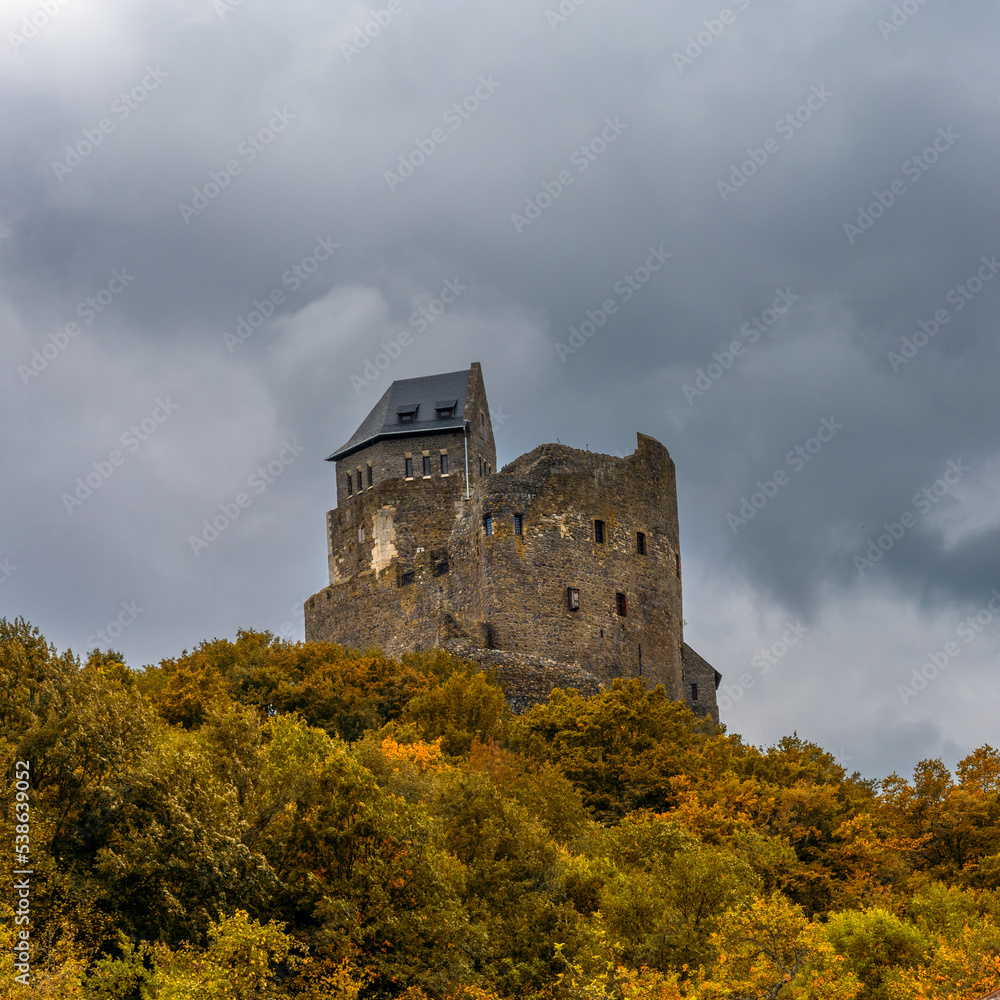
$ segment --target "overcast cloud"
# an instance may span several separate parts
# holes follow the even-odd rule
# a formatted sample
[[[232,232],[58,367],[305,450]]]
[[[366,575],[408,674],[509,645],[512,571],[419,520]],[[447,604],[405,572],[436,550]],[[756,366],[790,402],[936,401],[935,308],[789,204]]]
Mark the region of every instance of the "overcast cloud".
[[[302,637],[301,601],[327,583],[323,515],[336,496],[328,453],[349,436],[391,380],[483,364],[501,464],[547,440],[627,455],[639,430],[662,440],[677,463],[688,641],[724,674],[723,722],[758,744],[796,730],[871,777],[941,754],[948,764],[996,735],[1000,616],[983,610],[1000,590],[1000,453],[997,394],[1000,245],[997,192],[1000,10],[984,3],[723,0],[389,0],[370,3],[244,0],[7,0],[0,15],[0,173],[0,616],[24,615],[58,645],[83,654],[110,622],[128,622],[113,644],[137,667],[246,626]],[[219,538],[195,553],[189,539],[271,463],[251,504]],[[431,324],[419,315],[448,280],[464,290]],[[906,692],[931,653],[945,664],[923,690]],[[413,338],[384,372],[371,365],[406,330]]]

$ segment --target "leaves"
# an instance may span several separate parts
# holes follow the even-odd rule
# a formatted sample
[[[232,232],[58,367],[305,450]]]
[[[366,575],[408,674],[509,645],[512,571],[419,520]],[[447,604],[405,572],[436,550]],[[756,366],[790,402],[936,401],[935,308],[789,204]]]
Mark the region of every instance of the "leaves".
[[[984,745],[949,770],[940,760],[920,761],[909,781],[894,774],[879,784],[846,774],[831,755],[794,734],[765,749],[753,747],[636,680],[616,682],[592,698],[562,691],[519,717],[512,716],[493,677],[438,650],[391,659],[376,651],[280,641],[267,632],[240,631],[234,641],[215,639],[136,674],[116,653],[61,654],[21,619],[0,622],[0,752],[9,778],[0,795],[2,842],[21,836],[12,775],[16,760],[30,760],[31,781],[21,794],[30,814],[32,983],[18,986],[18,998],[83,997],[93,1000],[241,1000],[253,997],[354,1000],[570,1000],[720,1000],[725,997],[801,1000],[976,1000],[1000,983],[1000,753]],[[11,996],[13,913],[0,920],[0,998]],[[15,898],[10,866],[0,871],[0,899]]]

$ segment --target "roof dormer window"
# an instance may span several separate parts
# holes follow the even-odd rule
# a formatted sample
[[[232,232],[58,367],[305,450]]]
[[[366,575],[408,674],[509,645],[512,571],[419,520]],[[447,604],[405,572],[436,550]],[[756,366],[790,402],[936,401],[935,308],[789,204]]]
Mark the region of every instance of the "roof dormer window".
[[[450,419],[454,418],[457,404],[457,400],[446,400],[444,401],[437,401],[435,405],[435,410],[437,419]]]
[[[405,405],[397,407],[397,423],[415,423],[419,403],[414,405]]]

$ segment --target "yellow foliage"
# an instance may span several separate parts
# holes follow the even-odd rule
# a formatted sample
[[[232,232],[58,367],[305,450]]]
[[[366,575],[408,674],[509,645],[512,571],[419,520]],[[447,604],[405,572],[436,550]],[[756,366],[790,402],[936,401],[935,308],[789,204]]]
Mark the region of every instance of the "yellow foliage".
[[[906,970],[900,974],[890,993],[891,1000],[978,1000],[1000,987],[1000,954],[986,952],[972,930],[966,925],[960,943],[941,942],[930,963],[913,971]]]
[[[157,1000],[256,1000],[288,995],[274,984],[273,967],[287,960],[295,939],[281,931],[279,923],[272,921],[263,926],[239,909],[233,917],[223,918],[209,929],[209,948],[202,950],[185,946],[173,952],[163,944],[153,949],[156,971],[153,977],[153,994]],[[347,994],[344,1000],[356,1000]]]
[[[32,924],[26,928],[14,924],[14,911],[4,901],[0,906],[0,1000],[60,1000],[79,995],[86,963],[72,937],[64,932],[54,940]],[[29,971],[26,984],[14,978],[24,973],[15,967],[14,944],[20,932],[25,929],[30,932]]]
[[[357,1000],[362,990],[370,980],[370,975],[359,972],[352,961],[346,959],[335,966],[330,960],[320,961],[310,957],[301,962],[298,976],[291,986],[291,994],[298,1000]]]
[[[718,1000],[737,996],[744,1000],[856,1000],[862,987],[853,973],[846,970],[843,957],[835,954],[821,927],[806,918],[799,907],[776,893],[730,911],[724,927],[714,938],[721,952],[715,966],[690,995],[698,1000]]]
[[[393,761],[404,761],[414,765],[423,773],[429,770],[440,773],[451,768],[442,758],[442,737],[438,737],[433,743],[418,741],[411,743],[399,743],[391,737],[385,737],[381,743],[381,749],[386,758]],[[395,770],[399,770],[398,765]]]

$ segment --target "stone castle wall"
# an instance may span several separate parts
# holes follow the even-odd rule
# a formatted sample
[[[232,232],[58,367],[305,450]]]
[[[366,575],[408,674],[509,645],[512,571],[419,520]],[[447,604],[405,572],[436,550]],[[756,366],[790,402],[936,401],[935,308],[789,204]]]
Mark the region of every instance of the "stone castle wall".
[[[626,459],[544,444],[478,485],[452,532],[452,612],[459,619],[462,611],[472,611],[485,630],[490,648],[525,653],[578,664],[605,683],[619,677],[644,675],[652,684],[663,684],[672,698],[681,697],[681,585],[677,555],[677,520],[673,464],[664,446],[642,435],[637,452]],[[579,610],[569,610],[568,588],[579,590]],[[625,595],[626,615],[618,615],[617,593]],[[603,521],[603,543],[596,542],[595,521]],[[645,535],[645,555],[638,552],[637,533]],[[487,534],[482,523],[487,514],[492,518],[492,535]],[[521,517],[522,535],[515,535],[515,514]]]
[[[446,547],[459,502],[464,501],[465,493],[463,434],[423,436],[379,442],[338,464],[338,481],[345,485],[347,474],[343,466],[353,469],[370,461],[377,462],[379,471],[389,470],[380,477],[373,474],[373,485],[347,496],[345,487],[341,485],[343,500],[327,516],[330,581],[337,583],[365,572],[379,573],[393,561],[401,568],[412,569],[418,557],[417,549],[434,550]],[[431,476],[422,476],[422,452],[427,450],[431,459]],[[405,480],[405,457],[413,454],[413,479]],[[440,474],[440,455],[443,450],[448,454],[448,475]]]
[[[617,677],[643,676],[651,684],[663,684],[669,695],[717,718],[713,669],[683,643],[675,472],[667,450],[654,439],[639,434],[636,453],[622,458],[544,444],[491,476],[476,478],[467,501],[463,475],[403,478],[401,472],[353,495],[328,515],[332,584],[306,602],[306,637],[360,647],[378,646],[395,657],[409,650],[439,646],[497,668],[515,708],[545,699],[553,686],[573,686],[590,693]],[[433,455],[463,447],[463,434],[381,441],[370,449],[388,471],[408,451],[416,456],[426,447]],[[567,589],[579,589],[579,611],[568,608]],[[362,451],[344,461],[348,467],[372,459]],[[595,541],[595,520],[604,522],[604,542]],[[619,616],[616,594],[625,594],[627,614]],[[637,532],[645,535],[645,555],[638,551]],[[521,517],[522,534],[515,534],[514,515]],[[491,517],[492,533],[487,533],[484,518]],[[691,702],[697,684],[698,702]]]

